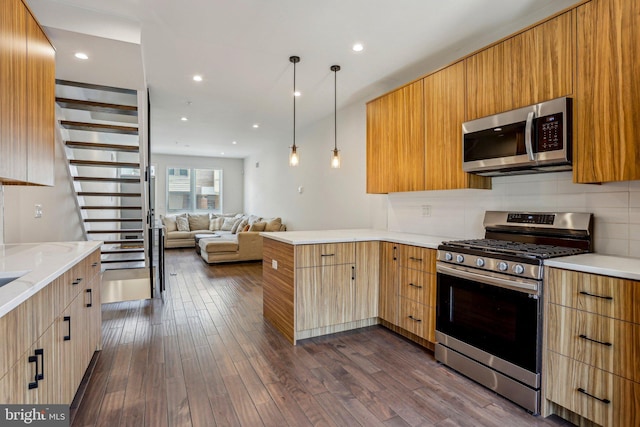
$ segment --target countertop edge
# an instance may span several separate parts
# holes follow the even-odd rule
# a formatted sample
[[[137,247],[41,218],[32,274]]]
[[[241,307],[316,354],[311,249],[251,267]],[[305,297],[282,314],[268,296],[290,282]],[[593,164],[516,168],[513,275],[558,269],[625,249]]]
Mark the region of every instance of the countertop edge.
[[[68,257],[60,260],[60,263],[53,267],[45,266],[33,268],[31,271],[18,279],[5,286],[7,289],[0,289],[0,293],[9,293],[10,290],[14,295],[0,304],[0,317],[3,317],[21,304],[29,298],[37,293],[76,264],[101,246],[102,241],[80,241],[78,242],[46,242],[39,244],[24,244],[25,247],[30,246],[34,248],[47,245],[62,245],[77,249],[74,253]],[[7,244],[2,247],[17,247],[21,245],[11,245]],[[86,246],[84,249],[80,250],[81,246]]]
[[[289,244],[294,246],[299,245],[331,243],[361,242],[366,241],[379,241],[411,245],[433,249],[437,249],[438,245],[443,241],[456,239],[440,236],[433,236],[376,230],[360,229],[353,230],[336,230],[301,232],[260,232],[263,237]],[[298,237],[302,234],[309,234],[309,237]],[[321,233],[326,233],[326,236],[317,236]]]
[[[549,267],[613,277],[632,280],[640,281],[640,260],[635,258],[623,257],[593,253],[589,253],[545,260],[544,264]]]

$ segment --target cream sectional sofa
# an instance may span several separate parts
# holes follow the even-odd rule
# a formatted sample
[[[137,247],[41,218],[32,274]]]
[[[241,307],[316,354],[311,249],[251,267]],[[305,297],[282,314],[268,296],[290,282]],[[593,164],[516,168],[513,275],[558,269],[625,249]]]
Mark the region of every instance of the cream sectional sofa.
[[[257,260],[262,260],[262,242],[261,231],[285,231],[286,227],[279,218],[262,218],[256,215],[230,214],[220,216],[212,214],[190,214],[170,215],[161,217],[165,230],[165,248],[176,248],[195,247],[195,235],[209,235],[210,237],[200,237],[199,242],[200,254],[204,261],[211,263]]]

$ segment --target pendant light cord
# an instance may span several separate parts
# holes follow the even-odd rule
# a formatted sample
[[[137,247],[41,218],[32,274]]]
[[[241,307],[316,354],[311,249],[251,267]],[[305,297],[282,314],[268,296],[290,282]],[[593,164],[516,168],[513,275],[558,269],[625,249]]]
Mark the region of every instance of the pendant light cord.
[[[331,65],[330,70],[334,72],[334,151],[337,151],[337,72],[342,68],[338,65]]]

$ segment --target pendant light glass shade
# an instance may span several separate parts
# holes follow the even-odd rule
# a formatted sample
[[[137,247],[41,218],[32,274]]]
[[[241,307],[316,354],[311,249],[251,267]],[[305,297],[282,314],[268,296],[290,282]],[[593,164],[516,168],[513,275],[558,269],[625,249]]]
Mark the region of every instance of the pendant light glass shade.
[[[289,165],[294,167],[299,164],[299,159],[297,151],[296,140],[296,92],[296,64],[300,61],[300,57],[296,56],[292,56],[288,59],[293,63],[293,128],[293,144],[290,148],[289,161]]]
[[[330,70],[334,72],[334,149],[332,150],[331,163],[331,168],[335,169],[340,168],[341,164],[340,154],[337,148],[337,72],[341,69],[339,65],[334,65],[330,67]]]

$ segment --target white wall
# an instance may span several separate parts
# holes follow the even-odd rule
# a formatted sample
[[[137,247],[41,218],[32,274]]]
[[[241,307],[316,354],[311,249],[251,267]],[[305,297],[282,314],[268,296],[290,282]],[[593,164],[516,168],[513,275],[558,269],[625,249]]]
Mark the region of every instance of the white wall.
[[[446,238],[463,238],[482,237],[484,233],[482,222],[485,210],[558,211],[577,212],[590,212],[594,214],[594,244],[596,253],[640,257],[640,181],[609,183],[599,185],[573,184],[571,172],[556,173],[493,178],[493,190],[469,190],[399,193],[388,195],[389,230],[442,236]],[[423,217],[423,206],[431,206],[431,217]]]
[[[366,111],[364,102],[360,102],[338,111],[338,147],[341,151],[342,167],[338,169],[330,169],[331,151],[334,145],[334,121],[332,115],[304,129],[297,129],[296,144],[299,148],[300,164],[296,167],[289,167],[288,162],[289,147],[292,143],[292,132],[284,133],[280,142],[268,144],[269,149],[245,159],[245,212],[267,217],[280,216],[289,230],[341,229],[346,228],[386,228],[386,195],[366,195]],[[303,187],[302,193],[297,192],[299,187]]]
[[[67,168],[59,132],[57,132],[57,140],[55,144],[55,185],[51,187],[23,186],[4,186],[4,243],[27,243],[57,241],[75,241],[84,240],[80,219],[76,206],[71,180],[68,175]],[[35,204],[42,205],[43,214],[42,218],[34,218]]]
[[[0,244],[4,244],[4,189],[2,184],[0,182]]]
[[[203,157],[185,156],[165,155],[151,153],[151,164],[155,165],[156,169],[156,218],[166,213],[166,173],[168,167],[189,168],[200,168],[223,169],[222,181],[223,189],[223,212],[227,213],[236,212],[244,212],[244,160],[214,157]]]

